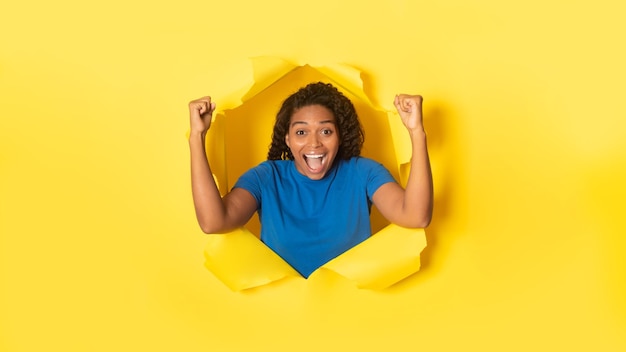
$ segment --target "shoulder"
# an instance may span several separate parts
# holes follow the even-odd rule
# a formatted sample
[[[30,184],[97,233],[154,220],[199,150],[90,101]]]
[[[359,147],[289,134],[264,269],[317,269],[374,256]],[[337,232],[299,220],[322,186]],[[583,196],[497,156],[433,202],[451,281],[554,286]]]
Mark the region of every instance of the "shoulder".
[[[360,171],[385,169],[385,167],[379,162],[375,160],[366,157],[358,156],[344,161],[345,166],[347,167],[356,169]]]
[[[262,179],[275,176],[282,175],[286,172],[290,162],[292,162],[288,160],[266,160],[248,170],[244,175],[248,176],[253,175]]]
[[[357,180],[368,183],[375,179],[382,177],[388,181],[393,180],[390,173],[384,165],[377,161],[366,157],[357,156],[346,160],[340,160],[338,164],[338,176],[351,178],[356,181]]]
[[[353,157],[346,161],[347,165],[351,165],[351,170],[352,176],[355,180],[358,179],[366,184],[370,190],[370,195],[383,184],[391,182],[395,182],[395,180],[387,168],[381,163],[375,160],[365,157],[358,156],[360,157]]]
[[[277,184],[277,180],[282,179],[287,172],[288,165],[289,161],[279,160],[266,160],[244,172],[237,180],[233,188],[242,188],[248,190],[256,199],[259,204],[262,191]]]

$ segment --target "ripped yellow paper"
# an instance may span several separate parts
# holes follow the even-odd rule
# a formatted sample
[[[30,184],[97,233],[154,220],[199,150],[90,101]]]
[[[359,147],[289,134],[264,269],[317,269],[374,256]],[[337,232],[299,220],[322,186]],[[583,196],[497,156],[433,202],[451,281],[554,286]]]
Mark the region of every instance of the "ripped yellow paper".
[[[264,285],[289,277],[297,277],[301,275],[245,228],[241,228],[226,234],[212,234],[205,248],[205,265],[217,278],[234,291],[239,291]]]
[[[331,270],[344,277],[356,283],[357,287],[376,290],[384,289],[398,282],[419,270],[420,266],[420,253],[426,246],[426,237],[423,229],[408,229],[391,224],[370,238],[323,265],[320,269]]]
[[[395,111],[387,111],[374,105],[363,89],[360,70],[344,65],[336,65],[316,68],[308,65],[298,66],[275,57],[258,57],[253,59],[254,79],[249,90],[242,98],[240,106],[223,108],[215,113],[214,121],[207,135],[206,149],[221,195],[226,194],[242,173],[265,160],[276,113],[284,99],[308,83],[320,81],[333,84],[353,102],[366,132],[363,155],[378,161],[385,165],[401,184],[405,185],[408,175],[411,149],[407,131]],[[383,223],[380,216],[373,216],[372,222],[375,235],[322,266],[318,271],[330,270],[352,281],[360,288],[383,289],[418,271],[420,266],[420,253],[426,245],[424,229],[408,229]],[[205,252],[207,269],[234,291],[238,291],[260,286],[290,277],[301,277],[295,270],[257,238],[254,234],[259,232],[260,225],[256,216],[246,226],[231,233],[210,236]],[[315,271],[308,280],[315,280]]]
[[[384,289],[398,282],[419,270],[420,266],[420,253],[426,246],[426,239],[423,229],[408,229],[391,224],[373,236],[328,262],[311,274],[309,279],[314,281],[319,271],[330,270],[352,281],[360,288],[379,290]],[[219,279],[233,291],[240,291],[260,286],[291,277],[301,277],[300,274],[250,232],[244,229],[239,229],[226,234],[211,235],[205,250],[205,266]]]

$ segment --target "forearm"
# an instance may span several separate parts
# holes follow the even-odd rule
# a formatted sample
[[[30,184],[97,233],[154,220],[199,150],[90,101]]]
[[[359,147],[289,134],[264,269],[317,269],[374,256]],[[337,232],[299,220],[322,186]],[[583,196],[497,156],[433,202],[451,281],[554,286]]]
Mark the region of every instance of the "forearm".
[[[205,133],[192,132],[189,139],[191,163],[191,175],[192,193],[196,215],[199,225],[205,233],[213,233],[222,231],[224,227],[224,222],[226,211],[220,193],[213,177],[206,153],[205,148]]]
[[[403,213],[407,215],[413,220],[416,227],[424,227],[428,226],[432,218],[433,202],[433,187],[432,174],[427,147],[426,139],[426,135],[423,129],[409,130],[412,146],[412,155],[408,180],[405,189],[403,204]]]

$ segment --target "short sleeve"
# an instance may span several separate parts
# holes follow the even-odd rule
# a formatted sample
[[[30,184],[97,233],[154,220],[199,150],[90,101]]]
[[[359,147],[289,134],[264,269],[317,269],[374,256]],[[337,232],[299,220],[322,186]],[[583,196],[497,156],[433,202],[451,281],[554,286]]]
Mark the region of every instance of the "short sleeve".
[[[387,183],[393,182],[395,183],[396,181],[388,170],[380,163],[371,159],[365,158],[359,158],[358,162],[359,164],[360,173],[366,177],[365,181],[366,185],[367,195],[370,200],[372,199],[374,193],[383,185]]]
[[[261,204],[262,192],[262,185],[266,184],[272,173],[272,168],[267,162],[263,162],[255,167],[248,170],[238,179],[233,188],[241,188],[247,190],[254,197],[257,202],[257,204]]]

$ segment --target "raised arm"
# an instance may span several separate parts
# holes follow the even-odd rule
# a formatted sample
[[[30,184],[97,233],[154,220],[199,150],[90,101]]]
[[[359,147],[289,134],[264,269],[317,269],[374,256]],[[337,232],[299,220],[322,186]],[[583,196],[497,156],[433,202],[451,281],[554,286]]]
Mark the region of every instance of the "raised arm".
[[[215,103],[208,96],[189,102],[190,126],[190,135],[189,140],[191,163],[191,173],[192,193],[197,220],[204,233],[222,233],[244,225],[250,219],[257,207],[256,201],[250,193],[242,189],[237,188],[222,198],[215,182],[205,150],[205,141],[207,132],[211,124],[212,115],[216,107]]]
[[[391,222],[404,227],[421,228],[428,226],[432,218],[433,202],[433,186],[431,168],[427,149],[426,136],[422,121],[422,97],[418,95],[412,95],[400,94],[395,97],[394,104],[410,136],[412,152],[408,181],[405,189],[395,183],[388,183],[380,187],[373,195],[373,202],[385,218]]]

